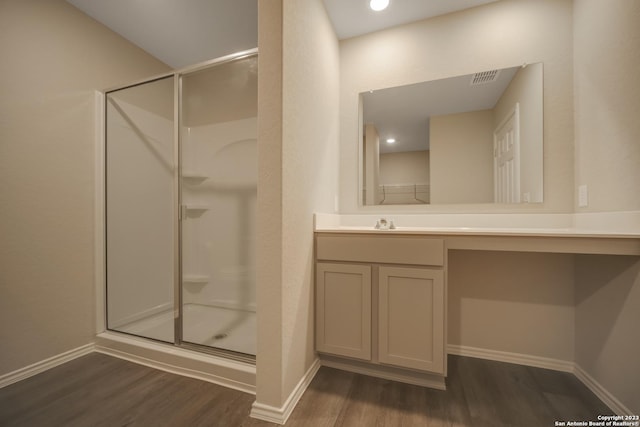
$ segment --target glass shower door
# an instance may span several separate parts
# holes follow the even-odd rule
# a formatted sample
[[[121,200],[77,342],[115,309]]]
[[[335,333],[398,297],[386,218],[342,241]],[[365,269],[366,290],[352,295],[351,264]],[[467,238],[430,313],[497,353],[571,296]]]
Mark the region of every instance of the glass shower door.
[[[255,229],[257,184],[257,56],[254,55],[217,64],[206,69],[181,76],[181,205],[182,341],[252,355],[256,353]]]
[[[106,177],[106,245],[107,325],[108,329],[173,343],[175,338],[174,328],[175,212],[177,198],[174,194],[174,176],[176,163],[174,153],[174,76],[106,93],[106,137],[105,141]]]

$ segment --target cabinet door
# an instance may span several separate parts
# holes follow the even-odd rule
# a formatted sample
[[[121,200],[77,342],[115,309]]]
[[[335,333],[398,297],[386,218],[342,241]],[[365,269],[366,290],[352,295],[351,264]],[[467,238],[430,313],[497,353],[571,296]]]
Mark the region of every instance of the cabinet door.
[[[379,267],[379,361],[382,363],[439,373],[444,373],[444,289],[443,271],[439,269],[388,267]]]
[[[316,347],[317,351],[366,360],[371,360],[371,267],[364,265],[317,263],[316,268]]]

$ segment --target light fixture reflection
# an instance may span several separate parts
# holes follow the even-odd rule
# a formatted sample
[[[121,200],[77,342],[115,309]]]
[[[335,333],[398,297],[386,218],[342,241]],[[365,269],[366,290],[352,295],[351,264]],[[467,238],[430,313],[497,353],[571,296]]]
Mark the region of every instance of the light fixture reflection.
[[[371,0],[370,3],[370,8],[375,11],[381,11],[385,9],[386,9],[389,4],[389,0]]]
[[[389,138],[385,141],[389,144],[393,144],[397,141],[393,138]]]

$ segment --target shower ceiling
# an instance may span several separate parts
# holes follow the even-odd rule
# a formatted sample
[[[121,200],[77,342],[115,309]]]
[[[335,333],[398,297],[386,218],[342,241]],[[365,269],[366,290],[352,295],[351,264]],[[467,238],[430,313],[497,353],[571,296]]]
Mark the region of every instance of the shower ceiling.
[[[180,68],[224,55],[257,47],[257,0],[66,0],[71,4],[173,68]],[[368,6],[369,0],[323,0],[329,16],[340,39],[351,37],[398,25],[489,3],[495,0],[390,0],[390,6],[383,12],[372,12]]]

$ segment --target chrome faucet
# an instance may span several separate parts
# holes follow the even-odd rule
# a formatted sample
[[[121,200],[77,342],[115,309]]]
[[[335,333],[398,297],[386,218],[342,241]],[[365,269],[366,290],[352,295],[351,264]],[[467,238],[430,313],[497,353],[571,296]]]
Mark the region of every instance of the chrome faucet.
[[[384,230],[395,229],[395,226],[392,220],[388,221],[384,218],[381,218],[376,222],[375,229]]]

